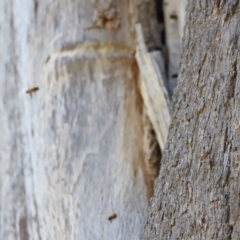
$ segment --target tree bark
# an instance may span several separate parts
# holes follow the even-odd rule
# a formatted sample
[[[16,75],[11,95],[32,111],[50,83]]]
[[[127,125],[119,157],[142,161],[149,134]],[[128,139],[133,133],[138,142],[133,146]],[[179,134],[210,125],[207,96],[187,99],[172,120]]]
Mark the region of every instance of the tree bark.
[[[141,0],[131,1],[94,1],[85,0],[74,1],[2,0],[0,4],[0,43],[1,47],[0,68],[0,121],[2,129],[0,140],[0,239],[32,240],[57,239],[138,239],[146,217],[148,201],[152,194],[153,176],[148,172],[146,164],[152,158],[160,160],[156,136],[151,134],[152,126],[148,119],[144,121],[144,105],[139,89],[139,70],[135,57],[136,43],[135,26],[137,22],[142,24],[145,41],[149,49],[155,49],[159,44],[154,2]],[[158,168],[153,170],[155,178],[160,166],[158,162]],[[109,221],[108,217],[115,214],[116,218]],[[149,146],[153,142],[154,149]]]
[[[208,1],[202,0],[196,1],[190,0],[186,12],[186,25],[184,36],[179,80],[177,88],[173,98],[172,122],[166,147],[162,160],[160,174],[157,180],[154,197],[151,202],[150,212],[142,239],[240,239],[239,195],[240,191],[239,182],[240,171],[239,166],[240,157],[239,150],[240,146],[239,129],[240,110],[239,106],[240,78],[239,49],[240,45],[239,34],[239,24],[240,10],[239,1],[235,0],[227,1]]]

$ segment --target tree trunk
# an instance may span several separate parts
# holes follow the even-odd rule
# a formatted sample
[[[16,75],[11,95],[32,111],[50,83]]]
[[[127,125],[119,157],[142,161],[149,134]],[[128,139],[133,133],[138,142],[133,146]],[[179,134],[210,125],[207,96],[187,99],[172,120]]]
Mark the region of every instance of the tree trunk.
[[[144,232],[143,239],[240,239],[239,195],[240,191],[239,179],[240,173],[240,137],[240,107],[240,78],[239,49],[240,45],[239,34],[240,5],[238,0],[224,1],[208,1],[202,0],[196,1],[190,0],[187,8],[186,25],[184,35],[183,46],[178,86],[173,98],[172,122],[170,129],[168,141],[163,156],[160,174],[157,180],[155,194],[151,202],[150,213]]]
[[[136,41],[135,26],[137,22],[142,24],[144,37],[149,49],[155,49],[159,44],[154,2],[141,0],[131,1],[120,0],[110,1],[84,0],[74,1],[2,0],[0,4],[0,44],[1,48],[0,67],[0,121],[2,129],[0,140],[0,239],[32,240],[43,239],[138,239],[146,217],[148,201],[152,194],[152,186],[159,169],[159,148],[153,128],[145,109],[139,88],[139,68],[135,59]],[[148,172],[147,162],[152,159],[158,159],[152,173]]]

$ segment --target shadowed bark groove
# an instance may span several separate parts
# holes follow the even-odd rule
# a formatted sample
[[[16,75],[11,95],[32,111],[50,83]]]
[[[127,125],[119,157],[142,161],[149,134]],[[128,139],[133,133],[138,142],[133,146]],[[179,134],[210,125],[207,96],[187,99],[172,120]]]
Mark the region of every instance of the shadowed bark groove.
[[[142,239],[228,239],[240,239],[239,195],[240,191],[239,181],[240,177],[240,100],[239,49],[240,45],[239,34],[239,20],[240,12],[239,1],[196,1],[190,0],[187,7],[186,26],[184,36],[179,81],[173,99],[172,122],[167,143],[161,164],[160,174],[157,180],[154,198],[151,202],[150,213]]]

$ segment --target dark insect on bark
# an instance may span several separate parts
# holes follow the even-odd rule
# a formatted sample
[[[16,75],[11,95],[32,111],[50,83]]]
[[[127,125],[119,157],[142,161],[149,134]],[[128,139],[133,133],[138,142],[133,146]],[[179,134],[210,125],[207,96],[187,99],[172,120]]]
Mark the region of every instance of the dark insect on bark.
[[[108,217],[108,220],[111,222],[115,219],[117,218],[117,214],[116,213],[112,214],[112,215]]]
[[[32,98],[32,93],[38,91],[39,89],[39,87],[35,87],[28,89],[26,92],[28,95],[29,93]]]

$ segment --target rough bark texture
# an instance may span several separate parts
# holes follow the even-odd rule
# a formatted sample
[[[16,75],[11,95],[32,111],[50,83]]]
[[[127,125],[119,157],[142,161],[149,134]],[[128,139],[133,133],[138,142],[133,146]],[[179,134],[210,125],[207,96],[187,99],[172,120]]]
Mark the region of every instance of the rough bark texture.
[[[185,36],[184,37],[179,82],[173,100],[172,123],[170,127],[168,142],[163,156],[160,174],[157,180],[155,193],[151,203],[150,214],[144,232],[143,239],[240,239],[240,216],[239,201],[240,187],[239,183],[240,169],[240,119],[240,55],[239,50],[240,46],[239,33],[240,6],[238,0],[220,1],[190,0],[187,9]]]
[[[1,126],[0,151],[0,239],[42,240],[49,239],[138,239],[146,217],[148,201],[152,193],[153,176],[147,172],[146,162],[153,154],[154,162],[158,153],[154,134],[149,134],[152,128],[143,124],[143,104],[138,85],[139,72],[134,53],[136,45],[135,32],[136,21],[142,23],[147,47],[155,49],[159,43],[155,13],[154,1],[135,0],[94,1],[84,0],[73,1],[34,0],[0,0],[0,122]],[[25,91],[35,86],[40,89],[28,96]],[[115,212],[118,217],[110,222],[108,217]],[[154,141],[152,150],[150,144]],[[149,136],[148,142],[144,140]]]

